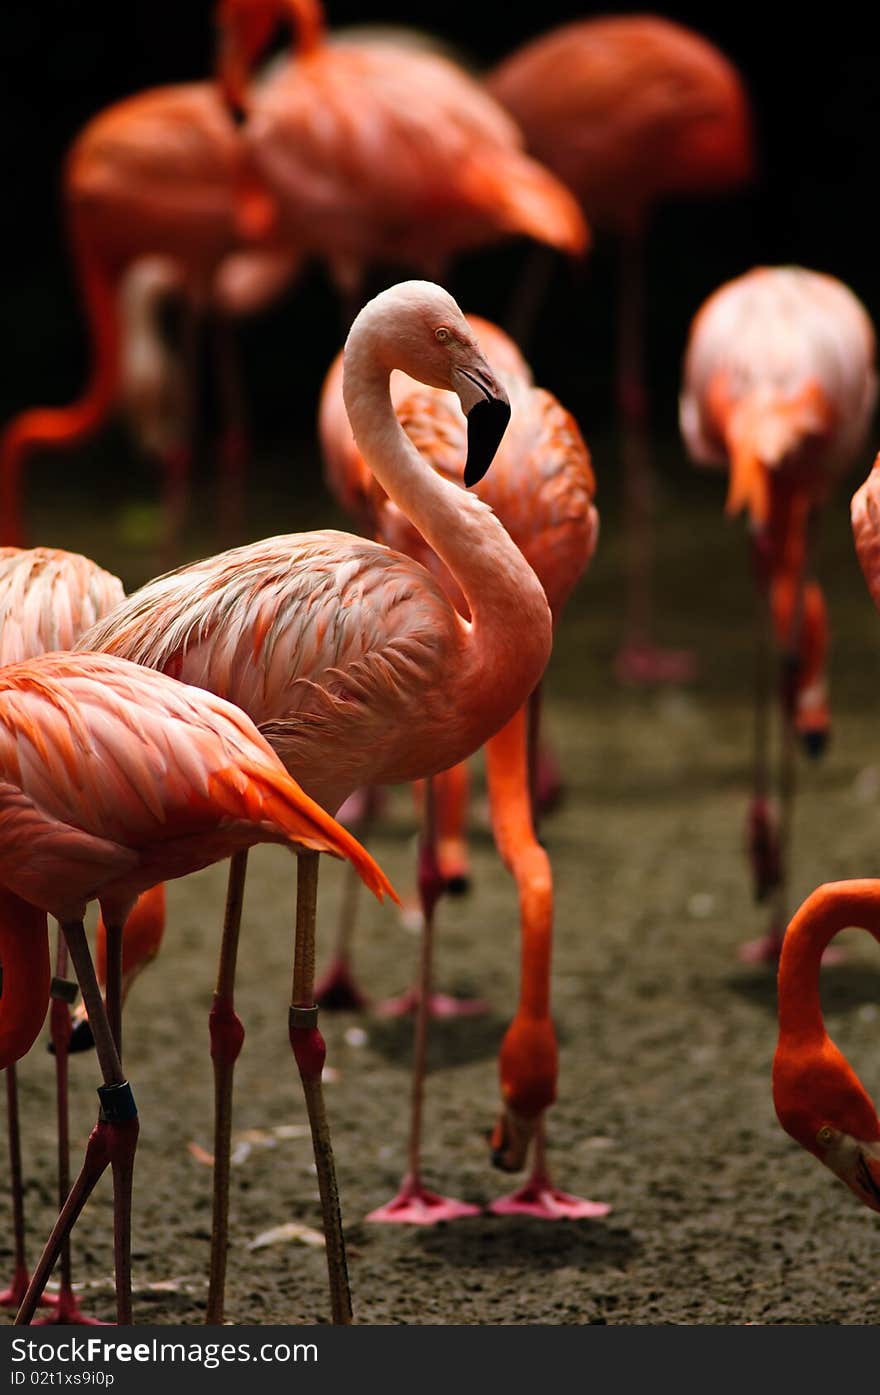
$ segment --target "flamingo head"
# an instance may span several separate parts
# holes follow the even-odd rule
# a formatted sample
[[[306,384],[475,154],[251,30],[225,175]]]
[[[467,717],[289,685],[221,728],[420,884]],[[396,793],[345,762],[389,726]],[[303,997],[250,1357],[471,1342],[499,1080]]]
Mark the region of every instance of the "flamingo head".
[[[554,1029],[550,1019],[528,1019],[517,1017],[508,1029],[502,1044],[499,1061],[503,1108],[489,1139],[492,1164],[505,1172],[519,1171],[524,1165],[530,1145],[536,1135],[545,1111],[555,1101],[558,1066],[558,1053]]]
[[[463,482],[469,487],[481,480],[491,464],[509,422],[511,410],[507,392],[490,365],[471,328],[454,299],[444,289],[430,282],[413,280],[396,285],[378,295],[364,307],[354,321],[345,347],[345,364],[358,353],[358,345],[368,338],[370,357],[385,371],[398,369],[430,387],[456,392],[468,424],[468,451]]]
[[[790,1051],[784,1042],[778,1046],[773,1069],[773,1091],[775,1108],[782,1127],[802,1146],[839,1177],[866,1206],[880,1213],[880,1121],[870,1098],[846,1060],[827,1036],[819,1049],[806,1055]]]

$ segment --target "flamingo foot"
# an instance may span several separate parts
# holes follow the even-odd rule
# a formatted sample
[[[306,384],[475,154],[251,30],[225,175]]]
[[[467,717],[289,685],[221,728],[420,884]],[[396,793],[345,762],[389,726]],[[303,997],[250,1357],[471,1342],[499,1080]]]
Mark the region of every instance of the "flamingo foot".
[[[331,1011],[362,1011],[367,1007],[369,1000],[359,987],[354,979],[347,958],[336,957],[332,962],[326,973],[319,981],[315,988],[315,1001],[321,1008]]]
[[[83,1312],[75,1295],[70,1288],[62,1288],[57,1297],[52,1299],[54,1310],[51,1316],[41,1319],[32,1325],[114,1325],[90,1316]]]
[[[30,1276],[25,1268],[21,1267],[16,1269],[11,1284],[4,1290],[0,1292],[0,1307],[19,1309],[29,1286]],[[55,1296],[44,1293],[41,1297],[40,1302],[42,1306],[51,1307],[55,1306],[59,1300]]]
[[[555,1187],[545,1172],[535,1172],[525,1184],[514,1192],[491,1203],[488,1209],[494,1215],[526,1215],[543,1220],[577,1219],[597,1219],[608,1215],[611,1210],[610,1204],[583,1199],[567,1193]]]
[[[419,1180],[410,1174],[404,1178],[399,1192],[390,1202],[368,1214],[366,1220],[371,1222],[431,1225],[481,1214],[481,1208],[446,1197],[424,1188]]]
[[[489,1011],[489,1004],[483,999],[463,999],[442,993],[431,993],[429,1001],[429,1014],[434,1019],[446,1019],[484,1015]],[[402,994],[382,1001],[376,1006],[376,1015],[385,1018],[401,1017],[415,1013],[419,1003],[419,991],[413,987]]]
[[[618,682],[627,686],[642,687],[668,685],[677,686],[694,682],[698,672],[696,656],[689,650],[666,650],[647,643],[629,642],[618,651],[614,661],[614,671]]]

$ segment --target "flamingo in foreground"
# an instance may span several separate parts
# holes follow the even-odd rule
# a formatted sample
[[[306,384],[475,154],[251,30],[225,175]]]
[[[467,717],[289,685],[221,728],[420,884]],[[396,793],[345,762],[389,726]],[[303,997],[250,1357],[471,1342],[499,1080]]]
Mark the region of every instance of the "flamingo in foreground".
[[[876,1107],[851,1066],[825,1031],[819,995],[820,968],[823,954],[833,937],[848,927],[865,928],[880,944],[880,880],[862,879],[822,885],[803,903],[787,929],[779,963],[778,986],[779,1037],[773,1063],[772,1082],[774,1105],[782,1128],[835,1174],[872,1210],[880,1212],[880,1122]]]
[[[516,882],[520,900],[522,972],[519,1008],[501,1048],[501,1090],[507,1107],[492,1137],[493,1160],[508,1171],[520,1170],[534,1138],[536,1167],[521,1192],[492,1206],[496,1212],[522,1211],[546,1218],[605,1215],[608,1207],[562,1194],[549,1183],[543,1149],[543,1115],[556,1097],[557,1049],[549,1008],[553,895],[552,871],[547,854],[536,839],[530,797],[527,709],[523,708],[485,746],[493,830],[499,851]],[[534,386],[529,368],[508,336],[489,322],[470,315],[467,322],[511,400],[512,419],[490,470],[474,491],[490,507],[533,568],[546,593],[554,623],[592,555],[598,534],[598,517],[592,501],[596,489],[588,450],[573,418],[551,394]],[[381,541],[422,563],[436,577],[457,609],[467,617],[468,604],[453,576],[402,511],[379,490],[351,435],[342,397],[343,361],[340,355],[329,370],[321,398],[320,432],[328,482]],[[461,487],[467,422],[450,394],[417,384],[404,374],[393,375],[390,392],[397,417],[413,444],[441,477]],[[452,1218],[444,1204],[429,1203],[406,1182],[400,1196],[369,1218],[424,1223]],[[414,1116],[410,1144],[409,1177],[418,1176],[423,1043],[419,1042],[414,1081]],[[462,766],[434,778],[435,794],[454,805],[467,775]],[[460,847],[450,849],[437,843],[436,856],[443,886],[462,864]],[[329,976],[336,989],[351,983],[345,934]]]
[[[121,1065],[121,928],[138,895],[162,881],[187,874],[259,842],[287,843],[306,861],[323,851],[354,859],[377,896],[392,890],[379,869],[352,837],[300,790],[246,715],[228,702],[113,656],[94,654],[50,654],[0,670],[0,955],[5,973],[0,1009],[0,1068],[24,1056],[42,1027],[49,998],[48,912],[60,920],[89,1014],[103,1080],[99,1120],[90,1136],[83,1168],[68,1197],[19,1310],[16,1322],[29,1323],[60,1249],[103,1170],[113,1167],[118,1322],[131,1323],[130,1266],[131,1185],[138,1128],[137,1109]],[[291,1038],[303,1070],[321,1192],[335,1198],[332,1153],[319,1090],[323,1042],[306,1008],[301,983],[308,977],[309,931],[305,906],[301,901],[293,979]],[[108,990],[105,1010],[81,920],[90,900],[98,898],[108,930]]]
[[[465,484],[474,485],[488,468],[511,414],[508,399],[454,300],[436,284],[410,280],[368,301],[355,320],[345,344],[343,394],[355,441],[376,480],[445,563],[465,598],[470,618],[465,620],[433,577],[410,558],[362,538],[330,530],[268,539],[183,567],[146,585],[83,638],[82,647],[110,650],[228,697],[250,714],[287,766],[321,807],[335,811],[357,787],[409,781],[449,768],[473,753],[521,707],[542,676],[551,650],[551,616],[543,588],[499,521],[483,503],[435,473],[406,436],[394,412],[388,381],[395,368],[430,386],[456,392],[469,423]],[[221,1320],[223,1247],[218,1251],[209,1301],[209,1321]],[[428,848],[419,873],[426,905],[436,893],[437,874]],[[218,1092],[231,1091],[233,1055],[218,1048],[214,1066],[225,1070]],[[236,928],[230,919],[222,960],[234,959]],[[238,900],[244,869],[234,870],[230,902]],[[215,1158],[228,1157],[228,1139],[216,1141]],[[231,1013],[232,975],[228,975],[226,1009]],[[225,1192],[216,1205],[225,1214]]]
[[[220,0],[217,13],[220,35],[218,74],[230,108],[243,114],[242,134],[255,172],[274,203],[276,237],[327,262],[334,280],[350,304],[359,305],[366,269],[379,264],[399,265],[438,277],[448,260],[466,249],[490,244],[506,236],[523,235],[577,256],[585,250],[589,233],[574,198],[553,174],[525,154],[517,126],[479,83],[442,55],[385,38],[327,38],[320,0]],[[288,23],[294,36],[289,59],[254,84],[251,73],[279,22]]]
[[[525,134],[528,148],[574,192],[592,226],[616,234],[620,245],[619,324],[616,371],[626,503],[627,586],[624,642],[615,662],[619,679],[629,683],[681,682],[693,677],[694,657],[684,652],[659,650],[652,641],[652,593],[654,570],[654,473],[651,461],[644,351],[646,229],[653,206],[669,195],[709,193],[735,186],[749,177],[753,162],[750,112],[742,80],[730,61],[702,36],[665,18],[651,15],[620,15],[586,19],[567,24],[525,44],[489,74],[488,89],[512,113]]]
[[[79,554],[48,548],[21,549],[0,547],[0,665],[19,662],[50,650],[70,649],[83,632],[122,601],[124,594],[120,580]],[[0,1306],[19,1307],[29,1284],[25,1253],[25,1226],[16,1065],[12,1063],[5,1073],[6,1082],[15,1265],[13,1283],[0,1296]],[[66,947],[59,931],[55,975],[60,987],[52,1002],[53,1041],[57,1037],[56,1066],[59,1145],[58,1182],[62,1204],[69,1188],[68,1110],[67,1103],[67,1042],[71,1031],[68,1002],[60,994],[66,972]],[[69,1246],[65,1246],[61,1259],[61,1284],[52,1322],[67,1323],[86,1322],[72,1291]]]
[[[875,336],[870,319],[855,295],[836,278],[795,267],[758,268],[724,285],[707,300],[693,321],[686,354],[680,412],[681,429],[690,454],[699,464],[729,466],[728,514],[748,510],[759,602],[766,615],[760,630],[753,795],[749,813],[750,844],[757,899],[774,896],[769,934],[742,947],[741,956],[752,962],[776,962],[786,921],[786,890],[794,780],[794,737],[799,733],[809,754],[821,752],[830,726],[825,668],[827,621],[822,591],[810,575],[809,543],[812,521],[865,440],[876,398]],[[783,726],[778,825],[768,801],[766,686],[766,633],[772,629],[781,660],[779,687]]]

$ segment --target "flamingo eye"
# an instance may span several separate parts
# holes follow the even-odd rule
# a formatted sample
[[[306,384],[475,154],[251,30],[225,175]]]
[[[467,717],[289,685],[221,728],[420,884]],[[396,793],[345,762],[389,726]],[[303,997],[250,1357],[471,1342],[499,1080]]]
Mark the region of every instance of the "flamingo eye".
[[[835,1131],[831,1126],[825,1125],[818,1132],[817,1137],[817,1141],[822,1144],[827,1145],[833,1141]]]
[[[443,344],[449,342],[451,335],[449,329],[442,325],[435,330],[435,337],[437,341]]]

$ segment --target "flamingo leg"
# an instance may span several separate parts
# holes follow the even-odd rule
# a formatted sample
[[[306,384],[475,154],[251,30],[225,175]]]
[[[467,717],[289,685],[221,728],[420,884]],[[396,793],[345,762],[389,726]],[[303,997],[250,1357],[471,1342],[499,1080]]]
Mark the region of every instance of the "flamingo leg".
[[[655,548],[656,478],[651,456],[644,360],[644,237],[640,228],[622,234],[621,248],[617,361],[617,387],[623,469],[625,566],[625,624],[623,644],[614,661],[617,680],[632,686],[690,683],[696,677],[696,662],[692,652],[667,650],[657,647],[651,637],[654,626],[653,602],[656,568]]]
[[[538,1124],[533,1146],[533,1164],[531,1174],[525,1183],[514,1192],[491,1203],[488,1209],[495,1215],[527,1215],[544,1220],[575,1219],[598,1219],[608,1215],[611,1209],[609,1204],[581,1198],[562,1191],[552,1183],[547,1163],[546,1149],[545,1122],[543,1117]]]
[[[558,1056],[555,1031],[551,1016],[551,982],[553,915],[553,875],[547,852],[538,842],[534,829],[529,774],[529,711],[523,706],[487,744],[486,755],[493,833],[499,854],[516,881],[520,914],[520,983],[518,1009],[501,1046],[499,1068],[506,1112],[510,1108],[523,1117],[534,1119],[534,1166],[529,1180],[518,1191],[495,1202],[490,1209],[497,1214],[520,1213],[553,1220],[563,1217],[596,1217],[608,1214],[609,1206],[560,1192],[550,1181],[544,1137],[544,1116],[556,1097]],[[507,1170],[518,1170],[525,1160],[525,1152],[493,1137],[493,1161]]]
[[[438,863],[437,873],[440,880],[440,893],[462,894],[470,888],[463,833],[467,810],[468,772],[466,762],[433,777],[434,814],[438,839],[433,855]],[[432,991],[429,1000],[429,1016],[440,1019],[481,1015],[488,1011],[486,1000],[461,998],[449,994]],[[416,983],[401,994],[382,1001],[376,1008],[377,1016],[390,1018],[416,1014],[419,1010],[422,990]],[[420,889],[413,917],[419,927],[424,928],[424,899]],[[424,781],[413,783],[413,793],[424,809],[422,798]],[[405,918],[409,923],[409,911]]]
[[[45,1247],[16,1318],[16,1325],[29,1324],[63,1245],[88,1198],[107,1166],[112,1167],[114,1188],[114,1244],[117,1298],[117,1320],[120,1325],[131,1324],[130,1228],[131,1204],[131,1183],[138,1132],[138,1117],[131,1090],[124,1074],[97,979],[82,922],[68,922],[62,927],[88,1012],[103,1081],[98,1093],[102,1110],[88,1141],[84,1162]]]
[[[770,701],[772,682],[772,656],[774,648],[764,546],[761,537],[754,537],[752,544],[755,575],[756,631],[753,772],[753,784],[747,824],[747,838],[756,902],[765,902],[779,882],[781,872],[777,819],[769,798]]]
[[[329,966],[315,987],[315,1001],[323,1008],[330,1011],[343,1010],[359,1011],[367,1007],[368,999],[355,980],[351,965],[353,937],[361,898],[362,882],[353,865],[348,861],[343,870],[343,889],[336,934],[336,941]],[[373,829],[378,809],[378,791],[370,786],[364,793],[363,808],[357,830],[359,841],[367,845]]]
[[[317,1026],[318,1009],[314,999],[315,955],[315,933],[319,854],[305,851],[299,855],[294,960],[289,1018],[289,1039],[301,1079],[310,1126],[319,1187],[326,1249],[333,1324],[346,1325],[352,1323],[353,1317],[339,1198],[329,1125],[323,1094],[322,1075],[326,1053],[325,1042]]]
[[[244,1027],[234,1009],[234,986],[248,854],[246,850],[236,853],[230,860],[226,905],[217,980],[209,1019],[215,1102],[213,1194],[213,1215],[208,1299],[205,1322],[217,1326],[223,1322],[227,1260],[233,1088],[234,1069],[244,1041]]]
[[[798,570],[794,605],[787,633],[782,643],[779,661],[779,704],[781,731],[778,776],[778,829],[776,853],[776,879],[771,888],[771,914],[769,928],[765,935],[740,947],[740,957],[744,962],[774,964],[778,962],[788,921],[788,882],[796,781],[797,734],[795,720],[805,577],[803,564]]]
[[[60,926],[57,935],[56,958],[56,984],[53,988],[51,1007],[51,1037],[55,1058],[58,1149],[58,1181],[59,1209],[63,1210],[70,1188],[69,1108],[68,1102],[69,1052],[71,1029],[70,999],[61,989],[65,984],[68,968],[67,946]],[[72,1287],[70,1240],[68,1235],[63,1242],[60,1255],[60,1283],[57,1304],[51,1316],[36,1325],[103,1325],[100,1320],[86,1315],[81,1309]]]
[[[22,1165],[16,1064],[12,1064],[4,1071],[6,1083],[8,1144],[10,1163],[10,1184],[13,1219],[14,1257],[14,1271],[12,1281],[8,1288],[0,1292],[0,1306],[19,1308],[27,1288],[29,1280],[26,1259],[23,1172]]]
[[[416,1012],[410,1131],[408,1149],[408,1168],[398,1193],[390,1202],[370,1213],[366,1220],[427,1225],[478,1214],[481,1209],[438,1194],[425,1188],[421,1178],[421,1142],[428,1031],[430,1016],[434,918],[435,908],[443,889],[443,881],[436,855],[436,811],[433,779],[425,781],[423,833],[419,859],[419,891],[423,915],[417,1012]]]
[[[246,469],[249,455],[249,437],[240,363],[233,327],[227,314],[219,313],[214,318],[213,342],[216,378],[225,419],[220,446],[219,535],[221,546],[226,548],[232,545],[240,533],[244,517]]]

